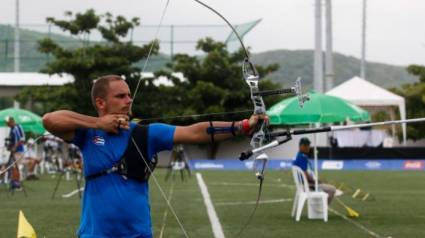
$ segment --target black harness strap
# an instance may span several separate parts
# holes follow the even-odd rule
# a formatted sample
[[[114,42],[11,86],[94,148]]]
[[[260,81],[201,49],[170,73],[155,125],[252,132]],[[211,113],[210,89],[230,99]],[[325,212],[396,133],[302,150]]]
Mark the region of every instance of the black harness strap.
[[[85,176],[85,180],[88,181],[102,176],[115,172],[119,171],[118,170],[118,165],[114,165],[112,168],[102,171],[98,173],[93,174]]]
[[[131,132],[126,150],[117,164],[110,168],[95,174],[88,175],[85,177],[87,181],[102,176],[112,173],[117,172],[125,178],[130,178],[138,180],[143,182],[148,180],[157,163],[157,159],[156,154],[150,161],[147,154],[148,142],[147,140],[148,136],[148,125],[137,125]],[[141,155],[139,152],[140,149]]]

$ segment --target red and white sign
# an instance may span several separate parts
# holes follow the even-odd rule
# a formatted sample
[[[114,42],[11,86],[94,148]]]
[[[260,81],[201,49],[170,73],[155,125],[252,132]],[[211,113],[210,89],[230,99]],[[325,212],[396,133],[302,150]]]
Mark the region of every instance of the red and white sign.
[[[424,168],[424,162],[422,161],[405,161],[404,164],[404,169],[409,170],[423,170]]]

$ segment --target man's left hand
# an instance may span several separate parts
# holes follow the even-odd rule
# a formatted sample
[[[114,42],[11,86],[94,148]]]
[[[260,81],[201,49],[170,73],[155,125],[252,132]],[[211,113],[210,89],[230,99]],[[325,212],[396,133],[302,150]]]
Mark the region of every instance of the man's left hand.
[[[266,126],[269,122],[269,117],[265,114],[253,114],[249,119],[250,133],[249,131],[250,136],[255,131],[258,124],[260,120],[263,120],[266,124]]]

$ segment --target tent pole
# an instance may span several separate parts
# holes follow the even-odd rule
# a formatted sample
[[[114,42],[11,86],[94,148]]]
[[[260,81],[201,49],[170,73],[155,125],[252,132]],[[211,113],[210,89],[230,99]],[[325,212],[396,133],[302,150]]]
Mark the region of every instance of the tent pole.
[[[315,176],[315,191],[318,192],[318,179],[319,181],[318,172],[318,159],[317,142],[317,133],[315,133],[314,136],[314,162],[315,172],[314,170]],[[319,128],[319,124],[317,122],[315,125],[316,128]]]

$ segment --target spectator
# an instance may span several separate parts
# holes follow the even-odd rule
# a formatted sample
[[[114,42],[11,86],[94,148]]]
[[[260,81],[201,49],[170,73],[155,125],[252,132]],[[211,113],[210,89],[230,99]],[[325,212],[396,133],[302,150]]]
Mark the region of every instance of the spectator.
[[[36,180],[40,179],[35,175],[35,167],[39,164],[41,159],[36,155],[36,153],[34,149],[34,139],[30,138],[27,143],[26,148],[24,155],[24,162],[27,166],[28,171],[27,175],[26,180]]]
[[[8,149],[11,153],[8,165],[15,164],[11,168],[11,189],[18,189],[21,187],[20,182],[21,177],[18,166],[18,162],[22,161],[23,156],[25,140],[25,134],[22,126],[16,123],[13,117],[8,117],[6,121],[7,124],[10,129],[9,136],[9,140]]]
[[[312,167],[309,161],[310,147],[310,141],[308,138],[304,137],[300,139],[299,144],[299,151],[296,156],[296,158],[293,162],[293,166],[297,166],[303,170],[309,183],[310,189],[314,189],[315,183],[315,179],[313,175],[309,172],[309,166],[312,171]],[[333,185],[322,183],[319,179],[318,184],[319,182],[319,189],[327,193],[328,195],[328,204],[330,204],[335,194],[336,190],[336,189]]]

